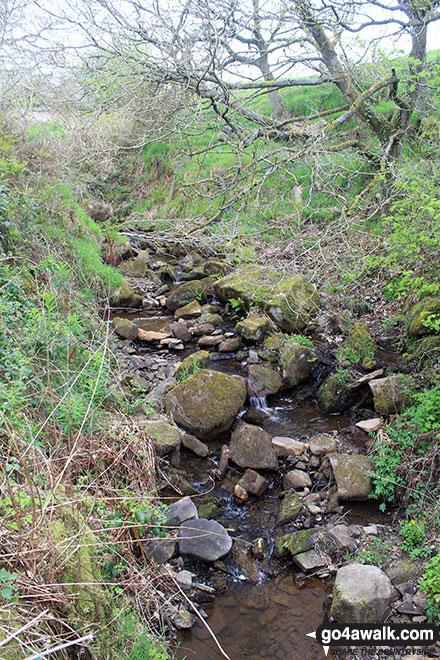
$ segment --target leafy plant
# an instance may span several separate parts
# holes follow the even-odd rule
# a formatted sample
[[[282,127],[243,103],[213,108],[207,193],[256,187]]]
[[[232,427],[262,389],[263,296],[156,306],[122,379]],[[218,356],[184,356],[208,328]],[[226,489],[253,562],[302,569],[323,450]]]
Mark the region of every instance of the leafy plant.
[[[196,358],[191,364],[189,364],[179,371],[177,378],[178,382],[182,382],[202,368],[202,363]]]
[[[392,541],[383,541],[378,538],[372,538],[368,543],[368,548],[363,548],[359,551],[349,556],[349,560],[354,560],[359,563],[378,566],[382,566],[387,563],[392,546]]]
[[[247,303],[239,297],[240,298],[232,298],[228,300],[229,304],[233,311],[232,318],[235,319],[243,319],[247,314],[248,309],[252,309],[252,305],[247,305]]]
[[[411,559],[421,556],[426,556],[426,553],[430,553],[429,547],[423,546],[427,531],[427,525],[425,520],[421,518],[414,519],[413,518],[408,521],[400,521],[400,529],[399,534],[402,536],[403,540],[401,545],[402,549],[408,551]]]
[[[291,334],[293,335],[289,335],[289,339],[296,343],[297,343],[310,349],[313,350],[313,344],[311,339],[310,338],[300,334]]]
[[[430,559],[426,565],[425,569],[420,581],[419,585],[427,599],[427,616],[430,621],[438,625],[440,624],[440,553],[438,553]]]
[[[9,572],[4,568],[0,568],[0,597],[9,602],[18,602],[18,587],[15,583],[16,577],[15,575]]]

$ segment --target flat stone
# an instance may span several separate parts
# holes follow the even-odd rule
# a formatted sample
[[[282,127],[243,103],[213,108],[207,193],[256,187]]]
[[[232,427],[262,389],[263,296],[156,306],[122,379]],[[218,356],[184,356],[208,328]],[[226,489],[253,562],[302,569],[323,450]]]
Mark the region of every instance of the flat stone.
[[[308,444],[294,439],[289,437],[277,436],[272,438],[271,442],[274,449],[278,457],[287,456],[299,456],[304,453],[307,449],[309,445]]]
[[[336,439],[333,435],[325,434],[320,434],[313,437],[309,439],[310,450],[313,455],[318,456],[322,456],[326,454],[331,453],[336,451]]]
[[[421,610],[413,603],[412,597],[407,597],[396,607],[396,611],[401,614],[412,615],[416,616],[421,614]]]
[[[151,421],[145,420],[140,424],[146,432],[153,443],[156,453],[160,458],[171,452],[180,448],[182,432],[176,427],[164,421]]]
[[[260,428],[246,423],[240,423],[232,433],[229,453],[231,460],[240,467],[245,468],[274,470],[278,469],[278,462],[275,451],[273,450],[269,434]]]
[[[214,330],[215,328],[213,324],[209,323],[201,323],[203,324],[198,324],[191,327],[190,331],[193,336],[198,336],[211,334]]]
[[[215,561],[225,556],[230,550],[232,546],[232,540],[224,527],[214,520],[199,519],[185,522],[181,525],[178,532],[179,539],[179,549],[181,554],[205,561]]]
[[[140,328],[139,327],[138,334],[138,339],[142,341],[149,342],[154,342],[163,340],[172,337],[171,333],[167,332],[151,331],[146,331]]]
[[[304,489],[304,488],[312,486],[312,482],[308,474],[301,470],[290,470],[284,477],[283,482],[284,488],[292,488],[296,490]]]
[[[203,312],[202,308],[198,301],[195,300],[180,308],[176,310],[174,315],[176,319],[193,319],[197,318],[201,316]]]
[[[372,489],[371,477],[367,473],[374,473],[374,467],[372,462],[367,456],[356,454],[351,455],[334,453],[329,456],[331,466],[336,480],[338,497],[343,500],[352,501],[362,501],[367,499]]]
[[[361,429],[367,433],[377,432],[382,425],[382,422],[380,418],[371,418],[373,419],[363,420],[357,423],[356,422],[356,427]]]
[[[213,347],[218,345],[222,343],[223,339],[222,335],[213,336],[215,335],[208,335],[206,336],[202,336],[197,342],[199,347]]]
[[[341,623],[378,623],[384,621],[389,612],[392,595],[392,588],[390,580],[382,570],[375,566],[353,563],[342,567],[337,572],[335,583],[333,589],[333,598],[330,613],[335,620]]]
[[[371,524],[363,527],[363,531],[366,535],[370,535],[377,536],[378,534],[378,529],[376,525],[375,524]]]
[[[354,552],[357,548],[358,544],[354,538],[350,534],[348,530],[348,526],[341,524],[333,527],[327,531],[327,536],[335,541],[338,550],[347,550],[350,552]]]
[[[169,525],[176,526],[188,520],[198,519],[198,514],[197,509],[190,497],[186,496],[171,504],[167,513],[167,521]]]
[[[230,337],[232,338],[227,338],[219,344],[218,348],[219,352],[224,352],[228,353],[231,352],[235,352],[242,347],[242,343],[239,337]]]
[[[250,469],[247,469],[244,474],[239,481],[238,485],[242,488],[249,494],[257,497],[261,496],[268,486],[269,482],[261,475],[255,471]]]
[[[315,570],[321,567],[328,566],[331,562],[330,558],[326,555],[321,555],[312,549],[305,552],[297,554],[292,558],[294,563],[302,570],[305,572]]]
[[[198,456],[204,458],[208,455],[209,451],[209,447],[204,443],[194,436],[190,434],[185,432],[182,436],[181,442],[184,447],[188,449],[194,453]]]

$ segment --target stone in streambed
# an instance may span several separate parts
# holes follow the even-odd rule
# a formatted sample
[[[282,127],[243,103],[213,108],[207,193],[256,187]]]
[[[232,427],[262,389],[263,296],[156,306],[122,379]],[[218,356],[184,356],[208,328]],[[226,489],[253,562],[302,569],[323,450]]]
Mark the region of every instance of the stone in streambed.
[[[322,532],[321,528],[316,527],[316,528],[301,530],[290,534],[286,534],[280,537],[275,540],[275,546],[278,556],[285,556],[289,554],[292,556],[314,549],[315,537]]]
[[[230,376],[216,371],[205,369],[199,369],[167,394],[164,400],[167,413],[179,426],[203,440],[216,436],[229,429],[238,413],[242,408],[246,398],[246,383],[244,379],[238,376]]]
[[[411,309],[409,315],[408,334],[413,337],[418,337],[430,334],[437,334],[434,326],[429,324],[429,319],[438,319],[440,315],[440,297],[425,297]]]
[[[231,460],[240,467],[245,468],[274,470],[278,469],[278,462],[276,454],[272,446],[270,435],[260,428],[246,423],[240,423],[232,433],[229,453]]]
[[[195,300],[206,299],[206,291],[212,284],[211,278],[203,278],[205,279],[187,282],[179,286],[169,294],[166,300],[166,306],[173,311],[185,306],[189,303]]]
[[[181,431],[174,426],[166,422],[158,421],[143,421],[141,425],[146,432],[148,436],[152,441],[157,455],[162,457],[171,452],[179,449],[181,442]]]
[[[175,323],[170,324],[170,328],[175,338],[176,338],[182,341],[187,342],[191,341],[192,335],[189,330],[184,321],[181,320]]]
[[[166,516],[167,518],[167,523],[174,526],[179,525],[188,520],[198,519],[198,514],[197,509],[190,497],[186,496],[175,502],[170,505]]]
[[[136,340],[138,336],[138,327],[130,320],[118,317],[114,317],[112,321],[112,326],[114,329],[115,333],[119,336],[132,341]]]
[[[231,352],[236,352],[242,348],[242,343],[240,337],[231,337],[233,338],[228,338],[224,340],[220,343],[218,347],[218,351],[227,353]]]
[[[194,436],[186,432],[183,432],[181,442],[183,446],[191,451],[201,458],[205,458],[209,452],[209,447],[204,443]]]
[[[282,339],[279,350],[281,367],[283,367],[283,377],[288,381],[290,386],[294,387],[307,379],[312,374],[317,362],[317,356],[312,349],[300,343],[289,339]]]
[[[329,455],[329,458],[336,482],[337,488],[338,499],[352,501],[362,501],[367,499],[372,489],[371,479],[369,473],[374,473],[374,466],[371,460],[367,456],[356,454],[351,455],[334,453]]]
[[[375,411],[381,414],[394,414],[403,411],[410,399],[410,391],[412,380],[409,376],[402,374],[397,374],[387,377],[374,380],[369,382],[370,389],[373,395]]]
[[[320,408],[327,413],[342,413],[348,405],[350,397],[350,393],[346,383],[335,374],[330,374],[319,387],[316,394],[316,398]]]
[[[270,367],[258,364],[251,364],[248,368],[248,393],[249,397],[253,396],[260,397],[266,397],[277,393],[282,388],[282,380],[280,374]]]
[[[334,436],[327,434],[320,434],[313,437],[309,440],[310,448],[311,453],[315,456],[322,456],[326,454],[331,453],[336,451],[336,439]]]
[[[230,550],[232,546],[232,540],[224,527],[216,521],[203,519],[199,519],[185,522],[181,525],[178,532],[179,540],[179,549],[181,554],[205,561],[215,561],[225,556]]]
[[[270,321],[265,317],[261,317],[253,315],[249,315],[249,316],[235,325],[235,332],[246,340],[254,342],[262,341],[270,329]]]
[[[281,502],[277,520],[277,524],[282,525],[292,521],[296,519],[300,515],[304,512],[303,504],[301,500],[297,494],[293,492],[288,492]]]
[[[185,358],[179,366],[176,371],[176,377],[179,381],[183,375],[190,375],[198,369],[202,368],[206,368],[209,364],[210,356],[209,352],[205,351],[196,351],[190,355]]]
[[[269,483],[264,477],[255,471],[251,469],[247,469],[244,474],[239,481],[237,485],[242,489],[248,494],[258,497],[262,495],[267,488]]]
[[[137,294],[133,291],[125,280],[124,280],[120,287],[117,288],[113,293],[110,299],[111,307],[124,308],[137,308],[142,306],[142,296]]]
[[[392,588],[390,580],[382,570],[375,566],[353,563],[342,567],[338,570],[333,590],[333,598],[330,612],[333,618],[340,623],[378,623],[384,621],[389,612],[392,595]]]
[[[272,445],[278,457],[293,456],[299,456],[303,454],[307,449],[309,445],[306,443],[296,440],[292,438],[280,436],[276,436],[271,439]]]
[[[305,488],[309,488],[312,486],[312,482],[308,474],[304,471],[295,469],[288,472],[284,477],[283,481],[283,485],[285,489],[291,488],[297,490],[301,490]]]
[[[156,539],[152,539],[142,542],[142,544],[148,557],[157,564],[161,565],[166,563],[173,557],[176,547],[176,540],[172,538],[160,538]]]
[[[174,315],[177,320],[184,319],[184,320],[193,319],[200,317],[203,313],[202,307],[197,300],[194,300],[182,307],[176,310]]]

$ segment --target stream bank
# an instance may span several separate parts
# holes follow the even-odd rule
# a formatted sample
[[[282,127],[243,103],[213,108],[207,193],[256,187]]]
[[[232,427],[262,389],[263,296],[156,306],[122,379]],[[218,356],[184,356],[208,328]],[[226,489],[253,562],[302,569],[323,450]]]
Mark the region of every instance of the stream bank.
[[[119,338],[124,385],[138,392],[138,422],[149,431],[158,455],[163,498],[168,504],[190,496],[196,509],[170,525],[165,555],[159,540],[146,548],[152,559],[170,567],[188,597],[196,604],[231,658],[322,658],[322,650],[305,635],[316,627],[328,606],[332,583],[338,568],[372,546],[387,547],[387,556],[379,559],[397,585],[412,582],[418,572],[402,562],[392,525],[392,514],[382,514],[374,501],[367,499],[372,486],[367,475],[373,468],[366,455],[370,436],[354,423],[373,420],[382,425],[377,408],[387,404],[383,387],[379,404],[369,383],[382,381],[396,370],[396,356],[376,348],[365,324],[302,306],[306,318],[282,309],[273,290],[255,289],[258,273],[251,271],[251,288],[260,305],[248,304],[249,268],[241,275],[221,260],[203,260],[196,254],[178,259],[142,250],[121,266],[141,310],[114,309],[112,324]],[[216,520],[231,540],[231,547],[223,556],[207,562],[181,551],[178,526],[189,519]],[[221,657],[211,636],[184,601],[180,600],[169,612],[170,625],[179,630],[177,657],[216,659]],[[205,401],[210,383],[219,379],[218,373],[229,379]],[[393,607],[397,613],[408,592],[394,594]],[[340,367],[356,349],[359,353],[358,364]],[[400,612],[402,617],[425,616],[416,605],[414,611]],[[225,398],[218,421],[215,401]],[[315,294],[300,283],[301,292],[316,300]],[[221,282],[232,274],[237,281],[227,281],[222,295]],[[280,274],[275,292],[287,285]],[[347,341],[346,333],[349,326],[356,328]],[[391,398],[395,407],[398,393],[394,388]],[[200,388],[191,399],[190,385]],[[230,388],[238,386],[230,401]],[[244,291],[239,287],[242,276],[245,281]]]

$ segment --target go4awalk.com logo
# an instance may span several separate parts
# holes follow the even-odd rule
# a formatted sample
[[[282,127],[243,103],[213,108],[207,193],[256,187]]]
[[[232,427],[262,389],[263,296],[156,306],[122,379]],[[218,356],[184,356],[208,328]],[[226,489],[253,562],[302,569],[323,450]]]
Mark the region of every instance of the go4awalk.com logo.
[[[315,632],[308,633],[307,636],[314,638],[318,643],[322,644],[326,657],[331,647],[404,647],[408,646],[423,647],[431,646],[440,639],[440,628],[435,625],[426,623],[384,624],[340,624],[331,622],[327,616]]]

